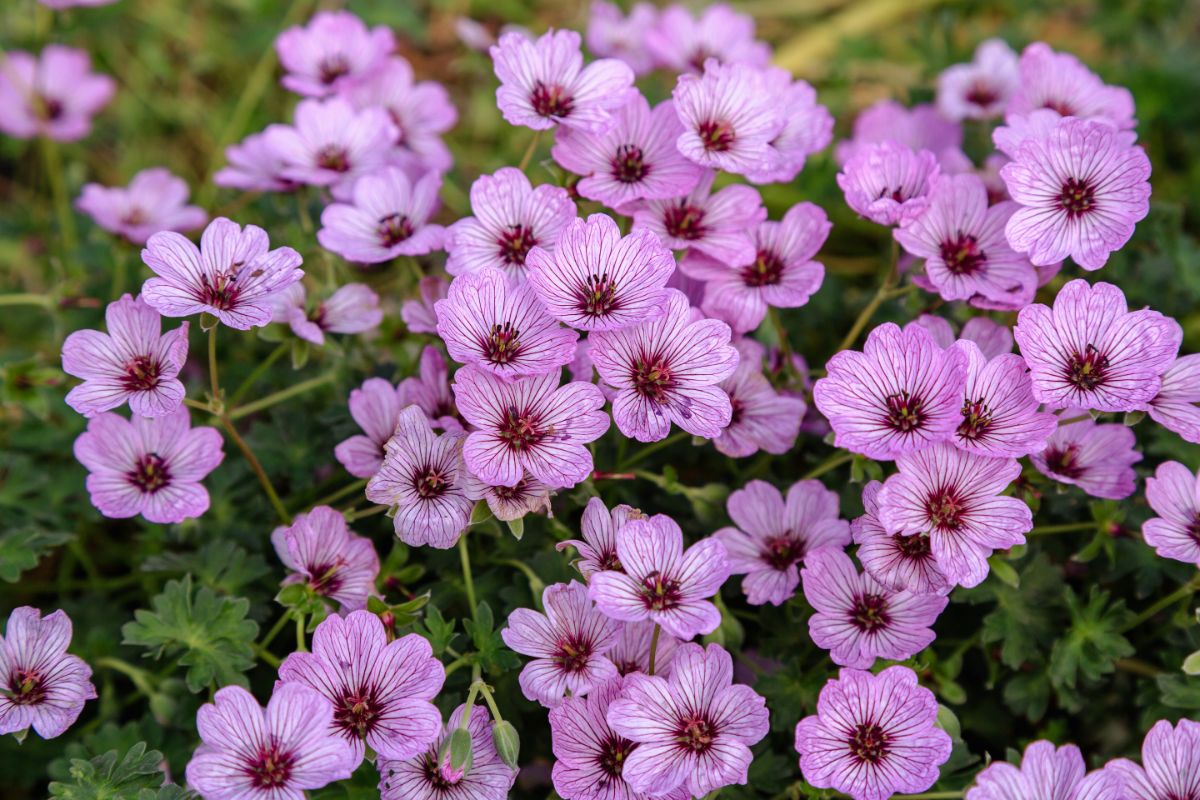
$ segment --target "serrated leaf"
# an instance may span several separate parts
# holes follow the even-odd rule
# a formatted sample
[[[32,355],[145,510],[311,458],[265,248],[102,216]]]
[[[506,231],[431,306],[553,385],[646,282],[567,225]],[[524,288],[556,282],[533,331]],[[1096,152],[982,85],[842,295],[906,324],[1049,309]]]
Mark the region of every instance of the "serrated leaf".
[[[72,759],[70,769],[71,782],[52,782],[49,786],[50,796],[65,800],[142,800],[141,793],[144,789],[151,792],[149,797],[156,798],[155,790],[162,786],[165,776],[160,767],[163,760],[163,754],[156,750],[147,750],[144,742],[138,742],[129,749],[119,761],[117,751],[112,750],[89,760]]]
[[[73,537],[71,533],[44,531],[29,527],[0,532],[0,579],[10,583],[16,582],[22,573],[36,566],[38,562],[50,549],[70,541]]]
[[[251,645],[259,631],[257,623],[245,618],[250,605],[247,599],[220,597],[207,586],[193,592],[191,575],[179,580],[169,581],[163,591],[152,600],[153,611],[142,609],[135,612],[135,620],[122,626],[124,643],[149,648],[153,658],[178,656],[180,665],[188,667],[186,682],[190,691],[198,692],[213,684],[220,686],[231,684],[246,686],[247,682],[242,672],[253,666],[255,662]]]
[[[181,553],[167,553],[147,558],[141,569],[151,572],[191,573],[199,584],[209,586],[225,594],[234,594],[269,573],[270,569],[261,555],[249,553],[235,542],[228,539],[212,539],[196,551]]]
[[[1050,659],[1050,677],[1055,686],[1073,689],[1083,683],[1092,683],[1114,670],[1115,659],[1131,656],[1135,651],[1133,646],[1120,632],[1130,616],[1122,600],[1109,604],[1110,593],[1093,586],[1085,603],[1073,590],[1067,588],[1066,595],[1067,610],[1070,616],[1070,627],[1052,647]]]

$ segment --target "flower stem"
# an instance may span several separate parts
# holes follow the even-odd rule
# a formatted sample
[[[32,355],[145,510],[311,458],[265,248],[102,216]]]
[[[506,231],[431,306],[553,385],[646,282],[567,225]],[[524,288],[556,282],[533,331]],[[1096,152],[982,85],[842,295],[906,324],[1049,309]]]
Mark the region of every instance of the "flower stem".
[[[60,150],[57,142],[50,138],[43,136],[40,141],[46,170],[50,183],[60,233],[62,237],[62,255],[65,262],[76,250],[77,243],[74,217],[69,204]]]
[[[374,505],[365,509],[347,512],[343,514],[348,523],[362,518],[386,512],[390,507],[386,505]]]
[[[661,626],[657,623],[655,623],[650,644],[648,662],[648,675],[654,675],[655,671],[656,652],[661,632]]]
[[[784,374],[789,374],[793,373],[792,350],[787,330],[783,323],[782,317],[777,308],[769,305],[767,312],[778,339],[783,365]]]
[[[844,337],[838,347],[837,352],[849,349],[856,341],[858,337],[883,302],[888,299],[897,277],[898,246],[894,239],[892,245],[892,262],[875,294],[859,314],[851,328]]]
[[[843,452],[834,454],[816,466],[802,477],[806,480],[814,479],[844,464],[853,460],[854,454]]]
[[[265,650],[285,626],[290,616],[290,612],[284,612],[279,618],[258,645]]]
[[[1068,533],[1089,530],[1094,530],[1098,527],[1098,523],[1093,522],[1073,523],[1036,527],[1027,533],[1027,537],[1063,533]]]
[[[309,649],[307,647],[306,626],[306,615],[302,613],[296,613],[296,648],[298,652],[305,652]]]
[[[525,172],[533,156],[537,149],[544,131],[540,130],[535,131],[523,155],[518,168],[521,172]]]
[[[617,472],[627,471],[632,466],[647,458],[654,453],[686,439],[692,435],[685,431],[677,431],[676,433],[661,440],[647,445],[635,453],[617,468]]]
[[[356,481],[333,492],[319,499],[307,507],[311,509],[320,506],[328,506],[350,494],[366,486],[369,480],[364,478]]]
[[[239,403],[251,386],[280,358],[290,349],[290,342],[282,342],[264,359],[238,387],[230,398],[230,405],[235,406]]]
[[[219,418],[224,429],[242,453],[254,472],[275,511],[283,524],[287,525],[291,524],[291,518],[278,495],[265,471],[249,446],[240,435],[227,415],[221,414]]]
[[[277,669],[282,665],[282,660],[269,651],[259,643],[252,643],[252,648],[258,658],[266,663],[273,668]]]
[[[1057,424],[1060,427],[1092,419],[1091,415],[1087,413],[1073,417],[1059,420]]]
[[[151,678],[149,673],[122,660],[114,657],[102,657],[92,662],[95,667],[106,668],[120,673],[128,677],[138,690],[144,695],[148,697],[154,694],[154,688],[151,683]]]
[[[54,310],[56,304],[53,298],[46,295],[31,293],[0,294],[0,306],[35,305],[40,306],[50,311]]]
[[[447,678],[448,676],[460,668],[469,664],[469,659],[465,656],[460,656],[445,666],[445,674]]]
[[[231,420],[237,420],[304,393],[332,381],[336,376],[336,372],[331,371],[322,375],[311,378],[232,410],[227,414]]]
[[[467,533],[465,530],[458,542],[459,551],[466,594],[471,616],[473,620],[477,619],[477,607],[475,590],[467,542]]]
[[[215,325],[209,330],[208,353],[208,358],[211,386],[212,400],[216,407],[220,407],[220,395],[217,356],[217,331],[219,326]]]
[[[479,682],[480,692],[492,715],[494,722],[503,722],[503,717],[496,703],[490,688],[486,683]]]
[[[1176,591],[1154,603],[1148,608],[1134,617],[1131,621],[1119,629],[1118,633],[1124,633],[1138,627],[1163,610],[1192,595],[1200,588],[1200,572],[1180,587]]]

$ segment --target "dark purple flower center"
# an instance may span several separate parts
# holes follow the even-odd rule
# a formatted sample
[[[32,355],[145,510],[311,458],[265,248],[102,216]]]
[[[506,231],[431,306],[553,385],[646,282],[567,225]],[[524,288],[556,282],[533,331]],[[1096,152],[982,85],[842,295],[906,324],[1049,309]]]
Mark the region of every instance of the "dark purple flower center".
[[[1051,446],[1044,452],[1044,458],[1049,470],[1059,475],[1069,478],[1076,479],[1082,476],[1086,470],[1085,466],[1079,463],[1079,448],[1072,443],[1062,448]]]
[[[697,47],[693,52],[687,63],[692,68],[698,72],[703,72],[705,61],[715,55],[703,47]]]
[[[350,66],[346,58],[340,54],[334,54],[327,57],[320,62],[319,69],[319,77],[321,82],[326,85],[330,85],[339,78],[350,73]]]
[[[985,436],[992,425],[992,413],[990,408],[981,398],[976,400],[965,399],[961,411],[963,420],[957,429],[957,437],[969,441],[975,441]]]
[[[122,224],[130,226],[135,226],[140,225],[146,222],[148,218],[148,214],[140,207],[134,206],[123,216],[121,220]]]
[[[36,705],[46,700],[47,692],[42,676],[35,670],[18,667],[13,670],[8,679],[7,690],[7,697],[14,705]]]
[[[542,441],[552,430],[542,430],[538,417],[535,413],[521,412],[515,407],[510,406],[507,411],[499,429],[500,438],[508,445],[509,449],[516,451],[528,450]]]
[[[242,290],[238,284],[238,270],[243,266],[243,262],[236,262],[230,266],[229,272],[212,278],[206,274],[200,277],[200,286],[196,297],[201,303],[218,310],[230,310],[235,306]]]
[[[585,670],[593,651],[593,643],[579,635],[574,633],[561,637],[556,643],[558,652],[554,659],[555,663],[566,673],[577,673]]]
[[[387,112],[393,124],[397,131],[397,136],[394,143],[398,146],[404,146],[407,138],[405,128],[404,121],[396,110],[388,107]]]
[[[447,753],[444,766],[439,763],[436,751],[425,754],[422,765],[425,779],[428,785],[438,793],[446,792],[458,784],[465,773],[453,770],[449,766],[449,754]],[[392,777],[395,771],[389,770],[388,777]],[[391,788],[386,782],[384,788]]]
[[[987,257],[974,236],[959,233],[957,239],[943,241],[940,246],[940,256],[948,271],[954,275],[972,275],[978,272],[986,265]]]
[[[765,543],[765,548],[761,554],[762,559],[774,569],[784,571],[803,558],[806,550],[805,544],[802,540],[795,538],[789,532],[781,535],[768,538]]]
[[[56,98],[43,95],[35,95],[33,98],[33,109],[36,116],[45,121],[55,121],[62,117],[65,110],[64,104]]]
[[[127,474],[128,480],[145,494],[153,494],[170,484],[171,476],[166,461],[156,453],[150,453],[140,456],[132,469]]]
[[[848,741],[851,753],[858,761],[873,764],[877,764],[888,754],[891,737],[877,723],[861,723],[855,728]]]
[[[1070,104],[1066,101],[1062,99],[1048,98],[1043,101],[1042,108],[1053,110],[1063,116],[1074,116],[1074,111]]]
[[[145,355],[138,355],[125,364],[124,373],[121,379],[122,385],[127,391],[149,391],[155,389],[159,384],[161,368],[158,362]]]
[[[886,399],[888,414],[884,423],[894,430],[903,433],[908,433],[920,428],[925,423],[924,402],[920,396],[910,394],[906,389],[897,394],[889,395]]]
[[[703,237],[706,232],[703,222],[705,215],[704,209],[684,203],[668,207],[664,213],[663,224],[668,234],[675,238],[687,240],[697,240]]]
[[[657,570],[648,575],[642,580],[641,593],[642,599],[647,609],[657,611],[665,611],[676,607],[682,599],[679,582],[664,576]]]
[[[536,114],[545,117],[568,117],[573,110],[573,99],[562,86],[548,86],[539,81],[535,86],[529,100]]]
[[[348,150],[340,145],[331,144],[323,147],[316,153],[316,163],[319,168],[342,173],[349,171],[350,165]]]
[[[510,322],[492,324],[490,333],[483,343],[483,349],[486,360],[491,363],[501,365],[510,363],[519,356],[522,350],[522,343],[520,339],[520,331]]]
[[[707,720],[695,715],[681,720],[676,736],[676,741],[685,749],[698,753],[706,752],[712,745],[717,735],[717,727]]]
[[[394,213],[379,219],[376,231],[383,247],[389,248],[401,243],[411,237],[414,231],[414,227],[411,221],[406,216],[399,213]]]
[[[940,530],[949,531],[959,530],[963,525],[963,519],[966,512],[966,506],[953,487],[942,487],[929,494],[925,501],[925,509],[932,526]]]
[[[729,398],[731,406],[731,416],[729,426],[731,428],[740,423],[746,408],[745,403],[740,400],[734,393],[730,393]]]
[[[498,241],[500,257],[505,264],[523,266],[527,255],[530,249],[538,244],[538,240],[534,236],[531,228],[518,224],[508,226],[500,235]]]
[[[586,315],[593,318],[605,317],[620,307],[621,303],[616,284],[606,273],[589,275],[583,282],[581,288],[577,291],[576,304],[577,310]]]
[[[349,738],[364,738],[374,727],[380,715],[380,704],[377,688],[373,686],[362,686],[354,690],[346,690],[336,705],[334,711],[334,725]]]
[[[889,198],[898,203],[902,203],[909,199],[902,187],[893,189],[890,187],[884,186],[876,199],[880,199]]]
[[[999,100],[1000,96],[998,92],[994,87],[983,80],[975,80],[968,89],[965,95],[965,102],[982,107],[990,106]]]
[[[492,487],[492,491],[497,498],[505,502],[514,503],[525,500],[529,495],[526,478],[521,478],[515,486],[510,487],[506,486],[498,486]]]
[[[1087,344],[1083,354],[1075,352],[1071,355],[1066,368],[1066,380],[1081,391],[1092,391],[1104,384],[1110,363],[1107,357],[1091,344]]]
[[[638,744],[611,733],[608,738],[602,743],[597,762],[600,768],[609,779],[621,779],[624,764],[628,757],[636,748]]]
[[[735,140],[735,135],[732,127],[727,121],[707,120],[698,125],[697,132],[705,150],[711,152],[724,152],[730,150]]]
[[[907,535],[894,535],[893,539],[897,549],[904,558],[916,561],[923,561],[931,558],[932,554],[929,538],[921,533]]]
[[[347,565],[345,560],[340,557],[334,563],[317,565],[308,568],[309,576],[308,585],[313,592],[321,596],[329,597],[337,592],[342,583],[341,569]]]
[[[668,403],[670,394],[677,387],[677,380],[673,377],[671,367],[662,357],[636,359],[633,365],[632,376],[635,392],[659,405],[664,405]]]
[[[886,596],[868,593],[856,596],[851,614],[851,622],[862,632],[871,633],[888,625],[891,619],[888,612],[889,606]]]
[[[434,498],[444,494],[451,485],[448,476],[442,467],[430,464],[423,467],[413,476],[413,487],[421,498],[426,499]]]
[[[618,146],[616,154],[611,161],[611,174],[619,182],[629,184],[637,183],[643,180],[649,172],[649,166],[645,163],[643,151],[636,145],[628,144]]]
[[[291,777],[295,758],[291,753],[281,752],[277,744],[273,742],[263,746],[246,766],[245,770],[249,777],[253,786],[258,789],[272,789],[285,786]]]
[[[1089,212],[1095,205],[1095,188],[1090,182],[1069,178],[1063,183],[1059,200],[1061,208],[1067,212],[1069,218],[1076,218]]]
[[[775,253],[769,250],[759,249],[755,262],[741,269],[741,275],[744,285],[752,287],[760,287],[779,284],[784,270],[784,261]]]
[[[624,572],[623,566],[618,556],[615,549],[597,552],[597,562],[600,570]]]
[[[1192,540],[1198,544],[1200,544],[1200,514],[1197,514],[1188,525],[1185,529],[1187,534]]]

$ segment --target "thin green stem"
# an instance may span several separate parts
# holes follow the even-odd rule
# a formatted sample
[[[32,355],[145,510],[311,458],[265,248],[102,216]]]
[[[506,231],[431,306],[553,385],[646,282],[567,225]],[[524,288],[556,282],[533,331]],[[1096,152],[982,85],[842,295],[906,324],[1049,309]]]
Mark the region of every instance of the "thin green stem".
[[[482,682],[479,678],[478,666],[476,664],[474,678],[469,690],[460,727],[466,729],[469,724],[475,702],[479,694]]]
[[[875,294],[857,317],[851,328],[843,338],[837,349],[838,352],[850,349],[880,306],[889,296],[896,280],[896,262],[898,258],[898,246],[893,239],[892,250],[892,262]]]
[[[148,697],[155,693],[151,677],[149,673],[122,660],[114,657],[102,657],[92,662],[93,666],[112,670],[127,676],[140,692]]]
[[[389,510],[390,507],[386,505],[374,505],[364,509],[346,512],[343,515],[348,522],[367,517],[383,513]]]
[[[466,593],[472,619],[477,619],[477,604],[467,540],[469,535],[465,530],[458,542],[458,547]]]
[[[252,648],[259,659],[265,662],[273,668],[278,669],[282,663],[281,659],[266,649],[263,645],[256,643],[252,643]]]
[[[239,434],[229,417],[222,414],[219,418],[227,433],[241,452],[253,470],[276,513],[284,525],[290,525],[291,518],[278,495],[265,471],[249,446]]]
[[[1154,679],[1161,675],[1163,670],[1156,666],[1140,659],[1128,658],[1119,658],[1114,661],[1114,667],[1119,670],[1144,677]]]
[[[290,616],[290,612],[284,612],[260,642],[258,643],[261,648],[267,648],[274,639],[282,630],[285,626]]]
[[[186,405],[192,408],[207,412],[212,413],[212,406],[208,403],[197,401],[186,397],[183,402]]]
[[[506,559],[498,562],[507,565],[512,566],[522,572],[528,581],[535,605],[541,610],[541,597],[542,591],[545,587],[545,583],[540,578],[529,566],[518,560],[514,559]]]
[[[655,672],[656,651],[661,633],[661,626],[657,623],[655,623],[650,644],[648,662],[648,670],[647,674],[653,676]]]
[[[535,131],[520,161],[518,168],[521,172],[525,172],[533,156],[537,149],[543,134],[541,129]]]
[[[785,373],[791,373],[793,369],[792,360],[792,350],[787,330],[783,323],[782,317],[777,308],[773,306],[768,306],[768,316],[775,331],[778,340],[783,363],[783,369]]]
[[[1119,632],[1124,633],[1136,628],[1167,608],[1195,593],[1200,587],[1200,573],[1170,594],[1156,602],[1142,612],[1138,614],[1129,622],[1120,628]]]
[[[1027,537],[1076,532],[1097,529],[1099,523],[1093,522],[1071,523],[1036,527],[1027,534]]]
[[[464,666],[470,664],[468,656],[460,656],[445,666],[444,672],[446,677]]]
[[[76,252],[77,244],[75,222],[68,197],[60,150],[57,142],[44,135],[40,140],[45,166],[50,183],[60,234],[63,238],[61,252],[64,261]]]
[[[1084,414],[1064,419],[1059,420],[1057,424],[1060,427],[1092,419],[1091,414]]]
[[[291,343],[286,341],[279,344],[240,384],[230,398],[230,407],[236,407],[254,383],[280,358],[290,349]]]
[[[615,472],[626,472],[633,466],[657,452],[689,438],[692,435],[685,431],[677,431],[676,433],[657,442],[650,443],[636,452],[624,462],[619,465]]]
[[[276,404],[300,395],[332,381],[336,376],[336,371],[331,371],[324,374],[301,382],[252,402],[231,410],[228,415],[231,420],[237,420],[258,412]]]
[[[296,649],[300,652],[307,652],[306,622],[306,615],[302,613],[296,613]]]
[[[846,453],[836,453],[823,461],[803,476],[805,480],[818,478],[826,473],[835,469],[844,464],[853,460],[854,456],[852,453]]]
[[[319,506],[328,506],[332,505],[339,500],[366,486],[368,479],[360,479],[329,494],[311,503],[307,508],[313,508]]]
[[[31,293],[15,293],[0,295],[0,306],[36,305],[44,308],[49,311],[53,311],[56,306],[54,299],[46,295]]]
[[[492,715],[494,721],[499,722],[503,721],[502,715],[496,703],[490,688],[487,684],[480,682],[480,692]]]
[[[208,361],[210,376],[212,401],[220,406],[220,399],[219,378],[217,356],[217,333],[219,325],[215,325],[209,330],[208,351]]]

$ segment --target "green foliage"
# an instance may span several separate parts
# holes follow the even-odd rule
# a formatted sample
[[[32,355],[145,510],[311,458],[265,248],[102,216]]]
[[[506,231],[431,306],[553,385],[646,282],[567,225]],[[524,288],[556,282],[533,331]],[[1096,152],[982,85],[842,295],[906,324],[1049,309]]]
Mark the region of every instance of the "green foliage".
[[[115,749],[89,760],[72,759],[70,769],[70,782],[52,782],[49,787],[51,797],[61,800],[180,800],[188,794],[176,786],[163,786],[165,778],[161,768],[163,754],[156,750],[147,750],[144,742],[138,742],[119,758]]]
[[[1065,593],[1067,610],[1070,616],[1070,625],[1065,634],[1060,636],[1055,643],[1050,656],[1050,673],[1054,685],[1059,688],[1073,689],[1097,682],[1103,676],[1113,671],[1115,660],[1133,655],[1135,649],[1122,633],[1131,616],[1122,600],[1110,601],[1110,592],[1092,586],[1085,602],[1069,587]]]
[[[20,578],[22,573],[35,567],[39,561],[43,557],[55,547],[70,541],[72,537],[71,533],[44,531],[33,527],[18,528],[0,532],[0,579],[13,584]]]
[[[198,692],[211,685],[249,685],[242,673],[255,664],[252,645],[258,631],[258,624],[245,618],[251,604],[246,599],[221,597],[206,586],[194,591],[190,573],[181,580],[169,581],[162,593],[152,599],[153,611],[137,610],[134,621],[121,627],[125,644],[149,648],[153,658],[178,657],[180,665],[188,667],[185,680],[191,692]]]

